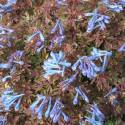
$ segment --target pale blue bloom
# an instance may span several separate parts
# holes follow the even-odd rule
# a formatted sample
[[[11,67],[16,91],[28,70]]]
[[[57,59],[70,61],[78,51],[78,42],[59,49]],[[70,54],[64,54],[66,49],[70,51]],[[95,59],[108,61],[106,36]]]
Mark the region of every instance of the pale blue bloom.
[[[2,103],[5,109],[5,111],[9,111],[12,106],[14,106],[15,111],[18,111],[19,110],[22,97],[23,95],[24,97],[24,94],[20,94],[14,93],[12,89],[8,89],[4,91],[1,97],[2,99]]]
[[[16,64],[23,65],[24,63],[25,62],[21,60],[24,54],[24,51],[20,50],[15,51],[17,52],[12,53],[9,57],[8,63],[12,65],[12,64]]]
[[[96,119],[101,122],[104,122],[105,121],[105,117],[103,113],[101,112],[96,103],[94,103],[91,108],[92,115],[93,113],[95,117],[95,119]]]
[[[7,117],[6,116],[2,116],[1,114],[0,119],[0,125],[7,125]]]
[[[61,47],[63,40],[64,42],[65,36],[63,35],[56,35],[51,41],[50,49],[51,48],[53,47],[56,42],[60,48]]]
[[[13,76],[8,75],[6,76],[3,78],[2,79],[3,84],[4,83],[13,78],[11,77]]]
[[[12,8],[13,4],[16,4],[17,0],[8,0],[6,4],[2,5],[4,4],[0,4],[0,15],[2,19],[3,13],[9,12],[12,12],[13,9]]]
[[[0,25],[0,35],[8,35],[14,32],[14,30],[7,28],[4,27]]]
[[[103,97],[105,98],[109,98],[113,96],[115,97],[116,94],[118,94],[118,88],[116,87],[112,89]],[[115,106],[120,103],[119,102],[117,99],[117,98],[112,98],[111,103],[114,107]]]
[[[66,91],[64,90],[68,89],[69,85],[70,85],[76,80],[78,73],[77,71],[76,73],[69,78],[61,82],[60,85],[63,91]]]
[[[27,42],[31,42],[34,38],[35,36],[39,36],[41,41],[45,41],[44,35],[43,35],[41,31],[37,31],[34,33],[30,36],[29,36],[27,40],[29,41]]]
[[[97,105],[98,104],[93,103],[95,104],[93,106],[92,104],[91,111],[87,111],[92,115],[89,117],[84,117],[86,118],[85,122],[86,121],[93,125],[104,125],[105,118],[104,114],[100,111]]]
[[[47,98],[46,96],[41,95],[37,95],[37,100],[33,102],[34,103],[30,106],[30,110],[32,110],[33,115],[34,113],[37,114],[38,118],[38,119],[42,119],[43,113],[46,108],[48,102],[48,107],[45,113],[45,117],[48,118],[50,113],[51,107],[51,102],[52,104],[51,100],[52,101],[51,97]]]
[[[53,123],[57,123],[60,119],[61,116],[63,116],[63,117],[66,122],[70,119],[68,117],[62,110],[64,106],[60,101],[59,99],[56,99],[56,101],[50,113],[50,118],[52,119]]]
[[[116,87],[112,89],[103,97],[107,97],[113,94],[118,92],[118,89]]]
[[[65,60],[65,56],[63,52],[61,51],[58,53],[51,52],[50,55],[52,57],[49,58],[45,61],[44,62],[43,68],[45,71],[44,77],[47,78],[51,75],[58,74],[62,74],[60,75],[64,76],[64,71],[65,73],[66,68],[71,66],[71,63],[70,63]]]
[[[59,5],[68,5],[66,1],[67,0],[55,0],[58,6]]]
[[[52,28],[51,33],[52,34],[59,30],[59,34],[62,35],[64,35],[64,28],[61,21],[58,19],[56,22],[55,26]]]
[[[124,44],[117,50],[120,52],[125,52],[125,44]]]
[[[78,104],[78,96],[80,96],[85,102],[89,103],[89,99],[83,91],[80,86],[75,88],[76,92],[76,94],[73,100],[73,104],[76,105]]]
[[[9,69],[11,66],[9,63],[0,63],[0,69]]]
[[[92,32],[94,29],[99,28],[100,30],[104,30],[106,28],[106,24],[110,23],[109,22],[110,17],[105,15],[101,15],[98,11],[98,9],[95,9],[94,12],[90,13],[85,13],[85,16],[91,16],[93,17],[89,20],[87,30],[88,33]]]
[[[77,60],[75,64],[73,64],[72,69],[74,71],[78,69],[80,71],[82,71],[80,72],[84,75],[82,76],[85,76],[91,79],[97,76],[97,73],[101,71],[99,70],[101,70],[99,66],[98,68],[92,60],[91,62],[91,58],[94,58],[92,57],[82,56],[84,57],[81,57]]]
[[[123,7],[125,6],[125,0],[119,0],[115,2],[111,2],[110,0],[102,0],[102,1],[107,8],[108,6],[108,9],[112,10],[110,11],[118,12],[118,13],[122,11],[123,11]]]
[[[37,32],[33,33],[34,34],[29,37],[28,38],[28,42],[30,42],[35,38],[33,37],[39,36],[40,39],[36,41],[34,48],[36,48],[37,46],[36,53],[38,53],[39,54],[42,50],[44,47],[44,43],[45,39],[44,36],[41,31],[35,31]]]
[[[95,57],[95,60],[101,59],[100,60],[102,63],[101,72],[104,72],[106,70],[109,60],[112,55],[112,52],[109,52],[104,50],[100,50],[96,48],[93,47],[93,49],[91,53],[91,55]]]

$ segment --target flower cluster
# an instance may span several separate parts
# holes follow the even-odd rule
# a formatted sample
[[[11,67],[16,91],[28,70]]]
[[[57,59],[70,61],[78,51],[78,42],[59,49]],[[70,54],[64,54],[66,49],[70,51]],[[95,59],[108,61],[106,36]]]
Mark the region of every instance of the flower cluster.
[[[45,71],[44,77],[47,78],[51,75],[58,74],[62,74],[60,75],[64,76],[64,73],[66,69],[67,68],[71,66],[71,63],[70,63],[65,60],[65,56],[63,52],[61,50],[59,53],[51,52],[50,54],[51,58],[47,59],[44,63],[43,68]]]
[[[98,11],[98,9],[95,9],[94,12],[90,13],[85,13],[85,16],[91,16],[93,17],[89,20],[87,30],[88,33],[92,32],[94,29],[99,28],[100,30],[104,30],[106,28],[106,24],[110,23],[109,22],[110,17],[105,15],[100,14]]]
[[[18,111],[20,107],[20,105],[22,98],[24,95],[25,94],[20,94],[14,93],[14,91],[13,90],[9,88],[10,89],[5,90],[2,95],[1,97],[3,106],[4,106],[5,110],[5,111],[9,111],[11,107],[15,106],[14,107],[15,111]]]
[[[30,106],[30,110],[32,110],[33,114],[36,113],[34,114],[38,114],[38,119],[42,119],[43,113],[47,106],[47,109],[45,113],[45,117],[48,118],[50,117],[52,119],[53,123],[57,123],[63,115],[64,121],[65,121],[67,122],[69,118],[68,117],[62,110],[64,106],[60,101],[59,97],[58,100],[57,98],[54,104],[54,106],[52,106],[52,99],[51,97],[47,97],[42,95],[37,95],[37,100]]]
[[[96,103],[94,103],[91,108],[91,111],[88,112],[91,114],[91,117],[86,117],[86,120],[84,121],[86,121],[93,125],[103,125],[105,120],[105,116],[104,115],[99,109]]]

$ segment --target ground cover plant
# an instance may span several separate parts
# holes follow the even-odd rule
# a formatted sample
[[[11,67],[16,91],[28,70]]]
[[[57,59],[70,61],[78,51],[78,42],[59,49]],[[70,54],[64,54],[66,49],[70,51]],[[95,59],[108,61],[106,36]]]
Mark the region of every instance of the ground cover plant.
[[[125,55],[125,0],[0,0],[0,78],[0,124],[3,125],[78,125],[125,125]]]

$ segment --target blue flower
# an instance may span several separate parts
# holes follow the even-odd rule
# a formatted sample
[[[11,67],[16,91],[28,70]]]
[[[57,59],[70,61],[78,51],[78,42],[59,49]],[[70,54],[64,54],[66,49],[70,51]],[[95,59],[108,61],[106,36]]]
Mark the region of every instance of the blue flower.
[[[78,96],[80,95],[84,101],[87,101],[85,102],[89,103],[89,99],[88,98],[81,88],[80,86],[75,88],[76,92],[76,94],[73,100],[73,104],[75,105],[78,104]]]
[[[32,45],[32,39],[33,41],[34,37],[39,36],[40,39],[36,41],[35,40],[35,45],[33,46],[34,50],[36,47],[36,53],[40,53],[41,51],[44,47],[44,43],[45,39],[44,36],[41,31],[36,31],[34,34],[29,37],[28,38],[28,43],[29,41]]]
[[[50,54],[51,58],[50,58],[45,61],[44,62],[43,68],[45,71],[44,77],[47,78],[51,75],[58,74],[62,74],[60,75],[64,76],[64,73],[66,68],[71,66],[71,63],[70,63],[65,60],[65,56],[63,52],[61,51],[58,53],[51,52]]]
[[[8,35],[14,32],[14,30],[7,28],[6,28],[2,26],[0,26],[0,35]]]
[[[12,10],[12,7],[14,3],[15,5],[17,0],[8,0],[6,4],[2,5],[4,4],[0,4],[0,13],[1,19],[3,14],[3,13],[10,12],[12,12],[13,8]]]
[[[24,54],[24,51],[18,50],[17,51],[11,54],[9,58],[8,63],[12,65],[13,63],[16,64],[23,65],[25,63],[21,60]]]
[[[117,50],[120,52],[124,52],[125,50],[125,44],[124,44]]]
[[[91,55],[96,59],[94,60],[98,60],[98,59],[103,63],[101,68],[101,72],[104,72],[105,71],[108,64],[108,62],[111,56],[112,56],[112,52],[109,52],[104,50],[100,50],[96,48],[93,48],[92,53],[91,51]]]
[[[118,93],[118,88],[116,87],[112,89],[104,96],[105,99],[108,98],[112,105],[115,106],[119,104],[119,102],[116,97],[115,95],[119,94]]]
[[[70,119],[68,117],[62,110],[64,106],[60,101],[59,99],[56,99],[56,101],[50,113],[50,118],[52,119],[53,123],[57,123],[60,119],[62,115],[63,117],[65,122],[66,120],[66,122]]]
[[[110,23],[109,22],[110,17],[108,16],[103,15],[99,14],[98,9],[95,9],[94,12],[90,13],[85,13],[85,16],[91,16],[93,17],[89,20],[87,30],[88,33],[92,32],[94,29],[99,28],[100,30],[104,30],[106,28],[106,24]]]
[[[96,103],[95,102],[93,106],[92,104],[91,111],[87,111],[92,115],[90,117],[86,117],[86,120],[84,120],[92,124],[93,125],[103,125],[105,120],[105,116],[104,115],[99,109]]]
[[[20,94],[14,93],[12,89],[8,89],[4,91],[1,97],[2,99],[2,103],[5,109],[5,111],[9,111],[12,106],[14,106],[15,111],[18,111],[19,110],[22,97],[24,94]]]
[[[6,76],[3,78],[2,79],[3,84],[4,83],[13,78],[11,77],[13,76],[8,75]]]
[[[55,33],[59,28],[59,33],[60,35],[64,35],[64,29],[62,24],[60,20],[58,19],[56,22],[55,26],[52,28],[51,33],[51,34]]]
[[[69,85],[70,85],[75,81],[78,74],[78,72],[77,72],[69,78],[61,82],[60,85],[62,89],[62,91],[66,91],[64,90],[68,89]]]
[[[69,118],[68,117],[62,110],[63,106],[64,108],[63,104],[58,100],[60,99],[57,99],[53,107],[52,106],[52,99],[51,97],[47,97],[42,95],[37,95],[37,100],[33,102],[33,103],[30,107],[31,112],[32,110],[33,115],[34,113],[38,115],[38,119],[42,119],[42,118],[44,111],[45,110],[46,110],[45,113],[45,117],[48,118],[50,117],[53,121],[53,123],[55,123],[59,120],[62,115],[64,119],[64,121],[68,121]],[[46,108],[47,106],[47,110]]]
[[[9,63],[0,63],[0,69],[9,69],[11,66]]]
[[[1,114],[0,119],[0,125],[7,125],[7,117],[6,116],[2,116]]]
[[[66,0],[55,0],[58,6],[59,5],[68,5],[66,2]]]
[[[93,113],[95,117],[98,121],[103,122],[105,121],[105,117],[103,113],[101,112],[96,103],[94,103],[91,108],[92,115]]]
[[[53,47],[56,42],[60,48],[61,47],[63,40],[64,42],[65,36],[63,35],[56,35],[51,41],[50,49],[51,48]]]
[[[112,11],[119,13],[119,12],[123,11],[123,7],[125,6],[125,0],[120,0],[116,2],[112,2],[108,0],[102,0],[102,1],[107,8],[108,6],[108,10],[109,9]]]
[[[42,119],[43,113],[43,112],[46,108],[48,102],[48,107],[45,113],[45,117],[48,118],[49,116],[50,111],[51,107],[51,102],[52,104],[51,100],[52,101],[51,97],[47,98],[46,96],[41,95],[37,95],[37,99],[30,107],[30,109],[33,113],[34,115],[34,113],[38,115],[38,119]]]
[[[91,61],[91,57],[90,57],[85,56],[81,57],[77,60],[75,64],[73,64],[72,69],[74,71],[78,69],[78,70],[82,72],[83,76],[85,76],[91,79],[97,76],[97,73],[100,72],[100,67],[98,67],[94,64],[95,63]]]
[[[45,41],[44,35],[43,35],[41,31],[37,31],[34,33],[29,37],[28,36],[28,40],[27,38],[28,42],[31,42],[34,38],[35,36],[39,36],[41,41]]]

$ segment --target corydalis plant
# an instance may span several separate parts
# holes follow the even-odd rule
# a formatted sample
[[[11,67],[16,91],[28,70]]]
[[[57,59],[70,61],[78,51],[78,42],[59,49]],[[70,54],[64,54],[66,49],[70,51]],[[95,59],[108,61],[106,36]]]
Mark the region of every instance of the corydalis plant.
[[[5,111],[9,111],[11,107],[15,106],[14,107],[15,111],[18,111],[20,107],[21,100],[24,95],[25,94],[20,94],[14,93],[14,91],[13,90],[9,88],[10,89],[5,90],[2,95],[1,97],[2,101],[2,105],[4,106],[5,110]]]
[[[16,4],[17,0],[8,0],[6,4],[2,5],[4,4],[0,4],[0,15],[2,19],[3,14],[7,12],[12,12],[13,9],[12,8],[13,5]]]
[[[59,47],[63,46],[62,45],[63,40],[64,42],[65,36],[63,35],[58,35],[54,36],[54,37],[51,41],[50,49],[54,47],[54,44],[58,44]]]
[[[112,89],[103,97],[106,99],[108,99],[111,104],[111,105],[115,106],[119,104],[119,101],[117,100],[117,96],[119,92],[117,87],[116,87]]]
[[[124,44],[117,50],[120,52],[124,52],[125,50],[125,44]]]
[[[69,118],[62,110],[64,106],[60,101],[59,97],[58,100],[57,98],[52,109],[50,113],[50,118],[52,119],[53,123],[57,123],[63,115],[64,121],[68,122]]]
[[[62,6],[67,5],[68,5],[67,2],[67,0],[55,0],[57,4],[57,5],[61,6],[59,5],[64,5]]]
[[[79,72],[76,72],[76,73],[69,78],[68,78],[65,80],[61,82],[60,83],[60,87],[62,90],[63,91],[67,90],[70,85],[75,81]]]
[[[44,44],[45,40],[44,36],[41,31],[37,31],[34,33],[29,37],[28,36],[28,40],[27,40],[29,44],[30,48],[34,49],[36,52],[36,53],[40,53],[44,47]],[[35,37],[39,37],[39,39],[35,40]]]
[[[100,30],[104,30],[106,28],[106,24],[110,23],[109,22],[110,17],[105,15],[100,14],[98,11],[98,9],[95,9],[94,12],[90,13],[85,13],[85,16],[92,16],[88,23],[87,30],[88,33],[92,32],[94,29],[99,28]]]
[[[125,0],[119,0],[115,2],[110,0],[102,0],[102,1],[107,8],[114,12],[120,13],[119,12],[123,11],[123,7],[125,6]]]
[[[57,123],[63,115],[64,121],[68,121],[69,118],[66,115],[62,110],[62,108],[65,106],[58,100],[60,99],[56,99],[56,103],[55,101],[54,106],[52,106],[53,102],[52,104],[52,99],[51,97],[47,97],[42,95],[37,95],[37,100],[30,106],[30,110],[32,110],[33,114],[36,113],[34,114],[38,114],[38,118],[41,119],[42,119],[43,113],[47,106],[47,109],[45,113],[45,117],[48,118],[50,117],[52,119],[53,123]]]
[[[91,53],[91,54],[95,59],[93,60],[100,60],[102,64],[101,69],[100,73],[101,72],[104,72],[106,70],[109,60],[112,55],[112,52],[109,52],[105,50],[102,50],[95,48],[94,47]]]
[[[17,52],[12,53],[9,57],[8,63],[11,65],[16,64],[23,65],[24,64],[24,60],[23,62],[22,59],[24,55],[24,51],[20,50],[15,51]]]
[[[78,97],[79,95],[82,99],[84,101],[88,103],[89,103],[89,99],[83,91],[80,86],[75,88],[76,92],[76,94],[73,100],[73,104],[75,105],[78,104]]]
[[[96,103],[94,103],[91,108],[91,111],[87,111],[92,115],[90,117],[86,117],[86,120],[84,121],[86,121],[93,125],[103,125],[105,120],[105,116],[104,115],[99,109]]]
[[[67,62],[65,59],[65,54],[61,51],[58,53],[51,52],[50,54],[51,58],[49,58],[45,61],[44,62],[43,68],[45,71],[44,77],[47,78],[52,75],[59,74],[63,76],[64,76],[64,73],[66,69],[67,68],[71,66],[71,63]]]
[[[48,105],[47,111],[45,113],[45,117],[48,118],[49,116],[50,110],[52,103],[51,105],[52,101],[51,97],[48,97],[48,98],[45,96],[41,95],[37,95],[37,100],[33,102],[33,103],[30,107],[31,112],[32,110],[33,115],[35,113],[36,115],[37,113],[38,119],[41,119],[43,115],[43,111],[44,111],[47,105]]]
[[[60,36],[61,35],[64,35],[64,29],[61,21],[59,20],[60,19],[56,20],[56,23],[54,27],[52,28],[51,33],[52,34],[58,31],[59,31]]]
[[[83,74],[82,75],[87,77],[91,79],[97,76],[97,74],[100,70],[100,67],[97,67],[91,59],[91,57],[90,57],[85,56],[81,57],[77,60],[75,64],[73,64],[72,69],[74,71],[78,70],[79,71]]]

